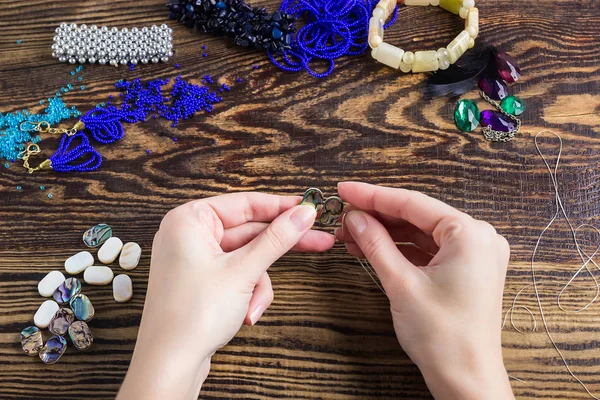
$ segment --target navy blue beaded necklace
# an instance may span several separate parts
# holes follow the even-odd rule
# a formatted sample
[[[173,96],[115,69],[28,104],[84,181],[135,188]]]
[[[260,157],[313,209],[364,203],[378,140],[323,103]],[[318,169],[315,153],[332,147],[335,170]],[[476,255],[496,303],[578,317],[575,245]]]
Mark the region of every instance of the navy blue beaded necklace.
[[[35,124],[33,130],[42,133],[63,134],[58,148],[52,156],[33,169],[29,164],[29,157],[39,154],[41,150],[38,144],[32,143],[19,155],[29,173],[44,170],[53,170],[57,172],[86,172],[98,169],[102,162],[102,156],[90,143],[87,133],[97,142],[103,144],[111,144],[124,137],[123,123],[134,123],[145,121],[150,114],[158,115],[172,122],[174,128],[182,119],[187,120],[199,111],[211,112],[215,104],[223,99],[203,85],[195,85],[177,77],[168,97],[163,97],[162,88],[169,83],[168,79],[158,79],[149,81],[145,85],[138,79],[131,81],[120,81],[114,86],[122,92],[123,102],[119,109],[108,102],[107,108],[98,107],[89,111],[70,129],[50,128],[49,124],[43,121]]]

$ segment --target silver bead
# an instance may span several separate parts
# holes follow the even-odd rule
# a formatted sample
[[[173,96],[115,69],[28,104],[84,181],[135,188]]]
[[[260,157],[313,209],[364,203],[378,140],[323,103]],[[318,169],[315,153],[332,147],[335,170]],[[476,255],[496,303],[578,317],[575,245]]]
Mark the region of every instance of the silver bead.
[[[142,64],[148,64],[149,60],[146,58],[141,58],[140,61]]]
[[[78,61],[80,64],[84,64],[86,61],[87,60],[83,57],[82,57],[78,59]]]
[[[155,57],[154,56],[151,60],[152,63],[158,63],[159,61],[159,59]]]
[[[85,30],[87,29],[87,25],[86,24],[82,24],[81,26],[80,24],[80,28],[81,30]]]
[[[131,64],[135,65],[139,64],[138,63],[137,59],[132,59],[130,60]]]
[[[53,58],[58,58],[58,54],[55,52],[53,52],[52,55]]]
[[[69,26],[64,22],[63,22],[58,26],[62,29],[65,29]]]
[[[68,47],[67,54],[67,55],[72,56],[76,53],[75,52],[74,49],[70,47],[69,49]]]
[[[106,51],[105,51],[101,49],[98,51],[98,55],[101,59],[102,58],[106,56]]]
[[[110,65],[114,66],[118,66],[118,64],[117,60],[113,59],[111,59],[109,63],[110,63]]]
[[[73,23],[69,26],[71,30],[73,30],[77,29],[77,24]]]
[[[67,61],[67,58],[63,56],[62,56],[60,57],[59,58],[59,62],[63,63]]]
[[[106,26],[102,26],[100,29],[100,31],[104,33],[108,32],[108,28]]]
[[[158,27],[156,25],[152,25],[150,29],[152,31],[157,31]]]
[[[125,33],[129,32],[128,28],[125,27],[121,29],[121,32]]]
[[[168,26],[165,24],[161,24],[160,27],[163,31],[164,30],[168,29]]]
[[[98,29],[97,25],[91,25],[90,28],[91,31],[96,31]]]
[[[121,65],[127,65],[127,63],[128,63],[126,59],[121,59],[120,62]]]
[[[146,27],[142,27],[141,32],[145,33],[148,32],[148,28]]]
[[[164,62],[168,62],[169,58],[167,57],[162,57],[161,56],[160,61]]]
[[[171,51],[169,51],[165,54],[169,57],[172,57],[173,56],[173,52]]]
[[[172,28],[168,28],[167,32],[168,32],[169,35],[172,35],[173,31]]]
[[[89,57],[88,60],[88,61],[90,64],[94,64],[96,61],[97,60],[93,57]]]
[[[59,48],[58,44],[54,43],[51,47],[52,50],[57,50],[58,46]]]
[[[111,34],[112,32],[113,34],[118,32],[119,31],[118,28],[114,27],[113,26],[110,30]]]
[[[100,58],[98,61],[100,65],[104,65],[106,64],[106,60],[104,58]]]
[[[117,53],[114,51],[110,51],[108,54],[109,58],[113,59],[117,57]]]
[[[69,58],[69,60],[68,60],[70,64],[75,64],[77,60],[74,58]]]

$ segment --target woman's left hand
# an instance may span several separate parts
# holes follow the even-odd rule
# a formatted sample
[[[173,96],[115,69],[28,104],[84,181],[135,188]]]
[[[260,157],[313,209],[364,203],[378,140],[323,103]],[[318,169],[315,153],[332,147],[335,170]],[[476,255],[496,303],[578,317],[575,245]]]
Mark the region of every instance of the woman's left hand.
[[[275,261],[290,250],[307,251],[324,251],[330,249],[335,241],[333,235],[311,229],[317,213],[312,206],[299,206],[300,198],[253,193],[236,193],[190,202],[171,211],[165,216],[154,239],[148,288],[142,319],[132,362],[118,399],[196,399],[210,367],[210,357],[233,338],[243,324],[254,325],[273,300],[273,292],[267,270]]]

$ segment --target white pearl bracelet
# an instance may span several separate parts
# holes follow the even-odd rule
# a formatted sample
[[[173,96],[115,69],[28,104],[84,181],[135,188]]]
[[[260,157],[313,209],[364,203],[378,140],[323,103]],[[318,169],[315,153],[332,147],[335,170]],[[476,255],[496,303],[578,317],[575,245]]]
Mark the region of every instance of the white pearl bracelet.
[[[401,4],[403,0],[380,0],[373,12],[373,15],[369,22],[368,41],[372,51],[373,58],[382,63],[406,73],[433,72],[439,69],[444,70],[457,61],[468,49],[473,47],[479,31],[479,12],[475,5],[474,0],[404,0],[404,5],[427,6],[438,6],[465,19],[465,29],[445,48],[441,48],[436,51],[419,51],[415,52],[405,51],[395,46],[383,42],[383,28],[385,20],[391,15],[397,4]]]

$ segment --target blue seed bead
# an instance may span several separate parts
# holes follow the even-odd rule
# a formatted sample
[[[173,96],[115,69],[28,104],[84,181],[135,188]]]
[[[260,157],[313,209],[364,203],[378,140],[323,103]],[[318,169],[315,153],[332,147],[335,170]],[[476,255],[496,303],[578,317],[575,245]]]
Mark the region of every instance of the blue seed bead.
[[[22,43],[22,39],[21,41],[20,39],[16,41],[17,44],[21,44]]]
[[[39,187],[41,191],[45,191],[45,185],[44,187],[43,185]]]
[[[4,164],[4,167],[8,169],[10,166],[8,162]]]
[[[216,7],[220,9],[226,9],[227,7],[227,5],[222,1],[220,1],[216,3]]]
[[[78,76],[77,80],[80,81],[82,81],[82,77],[80,76]]]
[[[47,197],[50,199],[54,198],[53,197],[53,194],[52,193],[48,193]]]
[[[204,45],[200,47],[204,50],[206,50],[207,46],[205,45]]]
[[[85,86],[83,85],[82,84],[80,88],[82,89],[80,90],[85,90]]]
[[[147,149],[146,152],[147,154],[151,154],[151,150],[149,149]]]
[[[76,71],[74,70],[70,72],[71,75],[75,75]]]
[[[22,190],[22,186],[19,185],[15,188],[19,191]]]
[[[207,57],[208,55],[205,53],[202,54],[203,57]]]
[[[44,103],[44,100],[40,100],[39,103],[41,105],[45,104]]]

